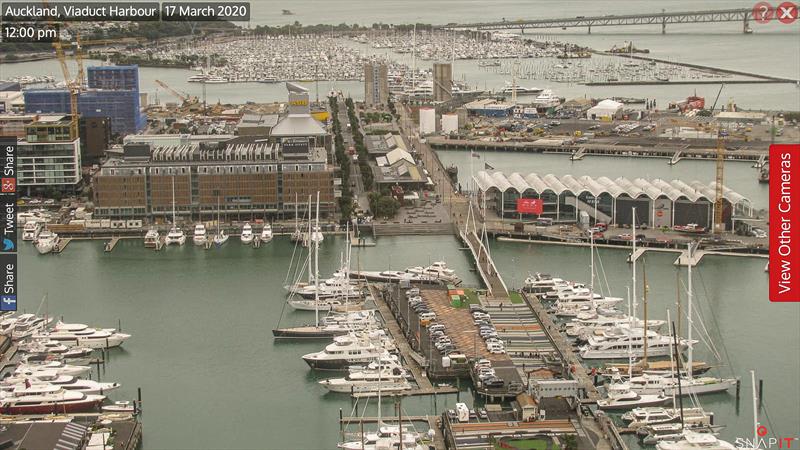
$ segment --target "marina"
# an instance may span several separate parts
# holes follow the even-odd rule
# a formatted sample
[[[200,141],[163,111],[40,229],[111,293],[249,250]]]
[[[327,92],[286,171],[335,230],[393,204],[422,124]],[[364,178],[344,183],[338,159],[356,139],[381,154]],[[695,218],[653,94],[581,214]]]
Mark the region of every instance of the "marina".
[[[62,41],[36,48],[4,42],[0,134],[16,141],[14,191],[8,224],[18,235],[4,244],[11,256],[0,326],[0,447],[31,449],[257,449],[448,450],[471,449],[618,450],[752,449],[751,438],[794,435],[798,418],[800,356],[791,350],[799,338],[797,304],[772,302],[768,258],[776,242],[768,192],[784,171],[769,168],[776,144],[793,144],[798,138],[796,29],[737,0],[725,9],[678,0],[659,5],[633,0],[622,9],[610,4],[498,4],[448,3],[371,4],[349,0],[326,10],[315,1],[301,0],[282,10],[253,5],[246,22],[64,22]]]

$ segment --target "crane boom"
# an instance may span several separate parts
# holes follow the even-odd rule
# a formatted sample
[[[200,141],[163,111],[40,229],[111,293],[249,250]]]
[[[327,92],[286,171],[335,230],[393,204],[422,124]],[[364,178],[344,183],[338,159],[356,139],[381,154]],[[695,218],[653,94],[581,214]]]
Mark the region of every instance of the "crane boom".
[[[172,88],[164,82],[160,80],[156,79],[155,82],[160,86],[165,89],[183,102],[187,102],[189,99],[188,97],[181,94]]]
[[[70,126],[70,138],[74,139],[78,138],[78,94],[80,86],[80,79],[76,85],[75,80],[71,79],[68,67],[67,67],[65,54],[61,43],[59,39],[55,39],[52,45],[55,49],[57,58],[70,96],[70,113],[71,117]],[[48,7],[48,0],[42,0],[43,7]],[[55,21],[51,19],[47,22],[55,26]]]

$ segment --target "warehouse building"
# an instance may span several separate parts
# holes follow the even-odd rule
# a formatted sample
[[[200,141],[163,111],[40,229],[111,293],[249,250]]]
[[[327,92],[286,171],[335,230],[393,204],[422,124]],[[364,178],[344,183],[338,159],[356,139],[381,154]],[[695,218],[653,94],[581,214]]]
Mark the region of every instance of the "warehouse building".
[[[708,228],[712,225],[714,216],[715,182],[707,184],[697,181],[686,183],[680,180],[667,180],[637,178],[632,180],[622,177],[612,180],[606,177],[593,178],[588,176],[576,177],[569,175],[559,177],[552,174],[541,176],[534,173],[524,176],[516,172],[508,176],[501,172],[480,171],[473,177],[480,195],[486,197],[486,208],[505,218],[532,218],[516,212],[517,198],[543,199],[543,212],[540,217],[548,217],[559,222],[578,222],[580,213],[584,212],[595,221],[618,225],[633,223],[632,208],[636,207],[636,223],[656,227],[695,224]],[[723,219],[727,229],[732,229],[732,217],[752,217],[753,209],[749,199],[723,186]]]
[[[330,216],[335,209],[334,171],[327,161],[326,132],[310,113],[306,90],[287,82],[289,90],[289,113],[274,126],[268,139],[252,136],[239,136],[215,143],[210,140],[197,141],[191,139],[157,145],[155,140],[139,142],[134,137],[125,145],[122,157],[109,159],[94,178],[95,211],[98,216],[124,218],[169,217],[172,212],[172,188],[174,180],[176,214],[190,220],[215,220],[218,213],[226,218],[239,220],[294,217],[296,204],[300,210],[305,210],[309,196],[320,192],[320,211],[323,216]]]

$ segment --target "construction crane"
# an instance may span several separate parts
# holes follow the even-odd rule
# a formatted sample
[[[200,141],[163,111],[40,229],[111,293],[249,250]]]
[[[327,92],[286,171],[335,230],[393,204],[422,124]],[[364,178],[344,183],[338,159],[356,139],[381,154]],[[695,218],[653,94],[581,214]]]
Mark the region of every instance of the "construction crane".
[[[711,110],[712,114],[714,110],[719,99],[720,95],[722,91],[725,86],[725,83],[722,83],[712,106]]]
[[[155,81],[158,85],[166,90],[174,96],[182,101],[184,104],[189,103],[196,103],[197,101],[196,97],[192,97],[187,94],[185,95],[180,93],[168,85],[164,82],[160,80],[156,79]]]
[[[77,77],[82,87],[85,73],[83,63],[83,48],[88,46],[97,45],[108,45],[131,44],[136,44],[140,43],[140,39],[131,37],[115,39],[85,40],[81,40],[80,33],[76,33],[76,38],[74,42],[62,43],[62,46],[67,47],[74,47],[73,54],[78,66],[78,72]]]
[[[66,58],[62,44],[59,39],[55,39],[52,45],[55,49],[57,58],[59,62],[66,86],[69,92],[70,98],[70,112],[71,116],[70,127],[70,138],[74,139],[78,138],[78,122],[79,118],[78,109],[78,96],[80,89],[81,81],[72,79],[69,72],[66,62]],[[55,21],[51,19],[47,22],[55,27]],[[45,8],[48,6],[47,0],[43,0],[42,3]]]

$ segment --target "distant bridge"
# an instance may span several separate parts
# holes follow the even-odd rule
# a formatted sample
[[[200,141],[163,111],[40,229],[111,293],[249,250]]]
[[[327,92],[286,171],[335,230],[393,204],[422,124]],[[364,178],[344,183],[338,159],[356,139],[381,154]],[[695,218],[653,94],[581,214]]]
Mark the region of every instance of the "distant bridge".
[[[489,30],[520,29],[523,33],[525,29],[579,28],[586,27],[590,35],[593,26],[620,26],[660,24],[662,29],[662,34],[666,33],[667,24],[707,23],[716,22],[743,22],[743,32],[749,32],[749,21],[752,17],[752,9],[727,9],[723,10],[714,10],[683,12],[666,12],[646,14],[609,15],[599,16],[579,16],[571,18],[524,20],[459,24],[451,23],[437,28],[451,30]]]

